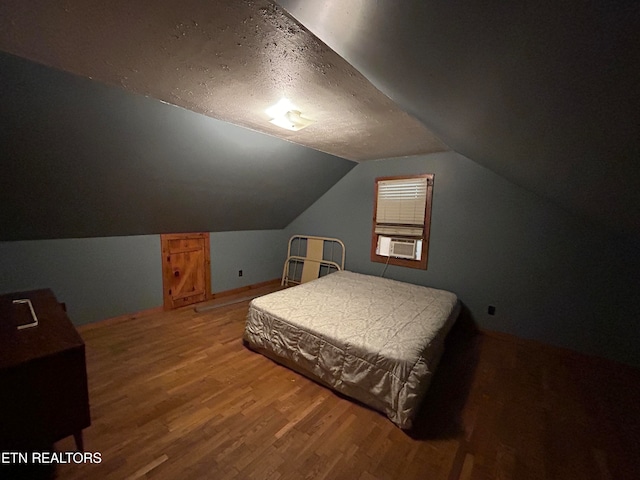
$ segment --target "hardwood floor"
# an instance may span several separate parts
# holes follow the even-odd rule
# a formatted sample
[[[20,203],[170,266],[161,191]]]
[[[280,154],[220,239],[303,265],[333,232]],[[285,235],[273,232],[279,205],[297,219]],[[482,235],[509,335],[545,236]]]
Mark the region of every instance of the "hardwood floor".
[[[415,431],[408,435],[378,413],[342,397],[244,347],[241,340],[248,300],[199,313],[190,308],[80,328],[86,344],[93,425],[85,431],[85,450],[102,453],[100,464],[64,464],[57,467],[57,479],[139,479],[335,479],[366,480],[399,479],[463,480],[478,479],[557,479],[630,480],[640,478],[640,373],[632,368],[503,335],[478,334],[465,319],[459,321],[448,338],[446,351],[434,380]],[[55,444],[58,451],[74,450],[72,437]]]

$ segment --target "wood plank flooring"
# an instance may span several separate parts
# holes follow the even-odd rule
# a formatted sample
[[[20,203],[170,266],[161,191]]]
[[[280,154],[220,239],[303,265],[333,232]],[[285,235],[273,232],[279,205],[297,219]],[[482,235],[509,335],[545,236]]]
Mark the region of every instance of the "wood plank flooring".
[[[408,435],[378,413],[342,397],[244,347],[241,340],[248,301],[197,313],[191,307],[129,320],[93,325],[80,330],[86,343],[93,426],[85,431],[85,450],[101,453],[101,464],[59,464],[56,474],[59,479],[340,479],[359,480],[410,479],[435,480],[526,479],[636,480],[640,477],[640,372],[625,366],[506,336],[477,333],[464,318],[455,325],[415,430]],[[72,437],[55,444],[58,451],[74,450]]]

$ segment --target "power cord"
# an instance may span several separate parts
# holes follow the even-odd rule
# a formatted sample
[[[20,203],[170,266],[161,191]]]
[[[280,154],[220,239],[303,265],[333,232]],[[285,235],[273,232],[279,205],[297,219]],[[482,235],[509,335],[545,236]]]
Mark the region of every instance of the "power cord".
[[[383,277],[386,271],[389,264],[389,263],[391,256],[389,255],[386,262],[383,270],[380,276],[381,277]]]

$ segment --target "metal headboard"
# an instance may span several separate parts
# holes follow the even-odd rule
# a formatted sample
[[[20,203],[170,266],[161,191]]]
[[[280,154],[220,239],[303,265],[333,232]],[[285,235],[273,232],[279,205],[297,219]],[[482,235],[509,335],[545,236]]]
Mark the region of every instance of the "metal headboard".
[[[336,271],[344,270],[345,250],[344,242],[336,238],[302,235],[294,235],[289,240],[287,258],[283,267],[282,286],[301,284]]]

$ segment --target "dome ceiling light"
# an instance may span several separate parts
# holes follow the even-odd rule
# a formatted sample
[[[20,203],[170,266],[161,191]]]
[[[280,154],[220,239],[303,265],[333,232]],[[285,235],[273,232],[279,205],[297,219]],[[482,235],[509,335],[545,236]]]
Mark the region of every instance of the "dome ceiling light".
[[[278,102],[265,110],[265,113],[272,118],[268,121],[273,124],[285,129],[293,131],[298,131],[314,123],[314,121],[308,118],[304,117],[300,111],[291,101],[286,98],[281,98]]]

